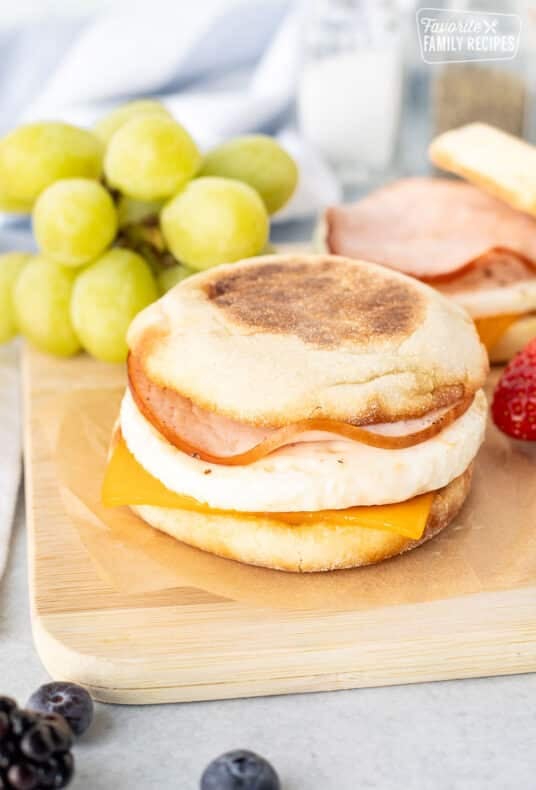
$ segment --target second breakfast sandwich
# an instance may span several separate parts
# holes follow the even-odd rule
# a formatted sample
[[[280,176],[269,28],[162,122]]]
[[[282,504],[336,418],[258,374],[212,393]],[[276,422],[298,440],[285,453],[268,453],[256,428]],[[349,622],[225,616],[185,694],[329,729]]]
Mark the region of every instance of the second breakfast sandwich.
[[[153,526],[192,546],[235,560],[290,571],[319,571],[370,564],[411,549],[438,533],[454,519],[469,492],[473,461],[484,437],[487,404],[481,388],[487,372],[487,358],[472,323],[463,310],[426,285],[381,266],[334,256],[286,255],[258,258],[220,267],[187,279],[137,316],[129,330],[128,388],[123,399],[104,482],[103,501],[107,506],[127,505]]]
[[[465,308],[473,318],[493,364],[508,361],[536,335],[536,147],[490,126],[477,123],[446,132],[434,140],[429,149],[434,164],[465,178],[470,182],[436,177],[405,178],[379,188],[354,204],[327,208],[317,229],[316,240],[318,248],[327,252],[372,260],[425,281]]]

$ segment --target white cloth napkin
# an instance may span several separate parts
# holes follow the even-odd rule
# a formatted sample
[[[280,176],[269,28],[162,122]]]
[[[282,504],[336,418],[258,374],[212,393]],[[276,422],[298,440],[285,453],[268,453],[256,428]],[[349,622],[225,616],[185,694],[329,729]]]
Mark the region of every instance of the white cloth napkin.
[[[313,148],[290,129],[293,103],[297,85],[304,6],[290,0],[198,0],[194,3],[169,0],[130,0],[114,5],[87,25],[67,49],[65,56],[24,115],[26,119],[59,117],[87,126],[109,108],[130,98],[142,95],[158,95],[178,120],[188,128],[203,149],[227,137],[253,131],[265,131],[275,134],[300,163],[300,184],[294,198],[275,219],[281,221],[310,216],[326,205],[340,200],[340,189],[335,177]]]
[[[18,368],[18,344],[14,342],[0,348],[0,434],[2,446],[1,451],[0,476],[0,579],[5,568],[21,470],[21,437],[20,414],[20,394]]]

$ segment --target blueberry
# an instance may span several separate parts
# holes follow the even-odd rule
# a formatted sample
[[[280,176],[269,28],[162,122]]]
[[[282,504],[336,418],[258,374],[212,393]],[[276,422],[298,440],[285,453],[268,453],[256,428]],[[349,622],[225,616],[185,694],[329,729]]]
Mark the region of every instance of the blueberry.
[[[210,763],[202,774],[200,785],[201,790],[280,790],[280,782],[277,774],[271,765],[262,757],[250,751],[244,750],[234,750],[221,755]]]
[[[74,735],[78,736],[84,733],[90,725],[93,717],[93,701],[87,690],[76,684],[64,682],[51,682],[40,687],[30,698],[27,705],[30,709],[47,714],[60,714],[69,725]]]

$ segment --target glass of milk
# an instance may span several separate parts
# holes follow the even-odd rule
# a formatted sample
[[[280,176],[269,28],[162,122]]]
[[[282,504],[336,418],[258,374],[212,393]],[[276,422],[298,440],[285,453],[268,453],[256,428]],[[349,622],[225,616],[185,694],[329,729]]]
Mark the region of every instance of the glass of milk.
[[[302,64],[298,87],[297,112],[300,131],[324,156],[335,169],[343,183],[350,186],[381,178],[390,167],[398,138],[403,80],[403,50],[397,3],[392,0],[309,0],[305,22]]]

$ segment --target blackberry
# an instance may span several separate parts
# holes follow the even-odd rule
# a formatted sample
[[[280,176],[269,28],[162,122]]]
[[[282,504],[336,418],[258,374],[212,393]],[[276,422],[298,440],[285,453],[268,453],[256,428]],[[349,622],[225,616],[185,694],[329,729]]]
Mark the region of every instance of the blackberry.
[[[57,714],[43,714],[18,708],[14,700],[7,697],[0,697],[0,790],[44,790],[64,788],[69,784],[74,772],[74,763],[70,750],[72,743],[72,736],[69,726],[63,718]]]

